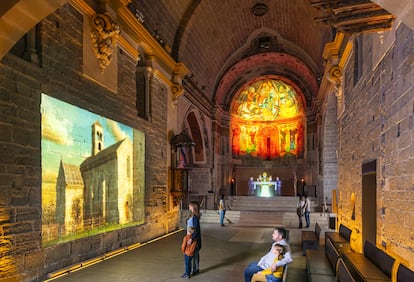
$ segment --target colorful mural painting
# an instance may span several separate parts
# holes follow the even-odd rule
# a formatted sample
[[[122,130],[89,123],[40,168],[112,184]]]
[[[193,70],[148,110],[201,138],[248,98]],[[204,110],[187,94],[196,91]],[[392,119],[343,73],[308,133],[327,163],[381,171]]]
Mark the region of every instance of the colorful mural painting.
[[[60,243],[125,227],[143,223],[144,217],[144,185],[145,173],[144,169],[145,143],[145,137],[144,133],[122,124],[42,94],[41,98],[42,154],[42,240],[43,246]]]
[[[259,81],[253,82],[242,88],[234,98],[231,107],[231,118],[232,152],[235,158],[245,155],[249,155],[268,160],[288,156],[303,157],[304,143],[304,127],[305,117],[303,104],[293,87],[280,80],[265,79]]]

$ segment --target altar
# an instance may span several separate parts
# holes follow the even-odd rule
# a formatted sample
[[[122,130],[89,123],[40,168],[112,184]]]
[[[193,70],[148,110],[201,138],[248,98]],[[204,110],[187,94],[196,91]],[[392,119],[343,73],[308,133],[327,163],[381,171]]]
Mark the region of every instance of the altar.
[[[272,197],[276,195],[275,190],[276,192],[276,188],[277,182],[275,181],[255,181],[253,182],[255,195],[261,197]]]

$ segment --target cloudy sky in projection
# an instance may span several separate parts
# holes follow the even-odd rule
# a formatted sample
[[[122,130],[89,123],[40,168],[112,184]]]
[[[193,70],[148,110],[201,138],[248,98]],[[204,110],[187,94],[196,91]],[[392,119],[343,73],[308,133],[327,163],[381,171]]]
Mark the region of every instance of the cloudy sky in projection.
[[[127,137],[132,141],[133,129],[120,123],[92,113],[72,105],[53,98],[43,93],[41,99],[42,155],[42,166],[43,176],[56,177],[58,172],[59,165],[61,158],[64,162],[75,165],[78,165],[88,157],[91,156],[92,146],[92,136],[91,132],[93,123],[98,122],[102,125],[104,135],[103,139],[104,149]]]

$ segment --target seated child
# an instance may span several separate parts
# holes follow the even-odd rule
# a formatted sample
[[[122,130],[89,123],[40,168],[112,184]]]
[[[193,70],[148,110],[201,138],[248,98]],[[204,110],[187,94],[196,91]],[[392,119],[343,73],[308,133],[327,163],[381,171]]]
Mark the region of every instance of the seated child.
[[[253,275],[251,282],[281,282],[282,280],[283,270],[284,266],[279,266],[281,267],[277,267],[276,271],[274,272],[273,273],[270,267],[258,272]],[[281,260],[286,252],[286,246],[279,244],[275,244],[272,249],[272,253],[275,254],[275,258],[273,262],[274,263],[276,263],[280,258]]]
[[[188,244],[189,239],[192,239],[192,234],[195,232],[196,228],[194,227],[189,227],[187,231],[187,233],[184,237],[182,241],[181,249],[184,255],[185,271],[183,275],[180,277],[186,278],[190,278],[191,268],[191,264],[197,242],[196,240],[192,240],[191,244]]]

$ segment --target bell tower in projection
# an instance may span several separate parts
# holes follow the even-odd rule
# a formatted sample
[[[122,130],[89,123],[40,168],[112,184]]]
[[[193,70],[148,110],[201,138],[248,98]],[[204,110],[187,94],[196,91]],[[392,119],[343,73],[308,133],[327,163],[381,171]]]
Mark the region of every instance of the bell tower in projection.
[[[101,125],[98,121],[97,121],[92,124],[92,154],[93,156],[97,154],[104,149],[104,146],[103,141],[104,143],[103,136],[103,129]]]

